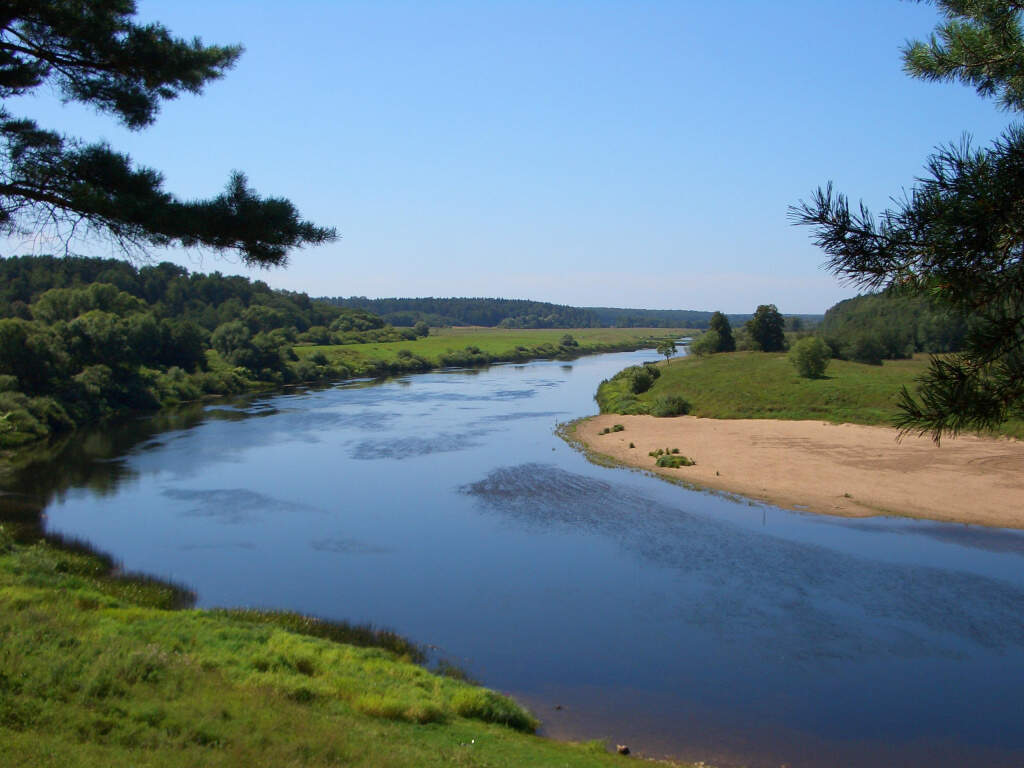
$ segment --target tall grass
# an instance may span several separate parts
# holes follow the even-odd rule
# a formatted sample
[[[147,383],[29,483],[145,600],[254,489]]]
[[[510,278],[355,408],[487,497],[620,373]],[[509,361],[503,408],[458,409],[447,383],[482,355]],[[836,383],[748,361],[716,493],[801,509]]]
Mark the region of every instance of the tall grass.
[[[323,766],[413,766],[486,765],[502,768],[525,765],[612,766],[622,761],[589,745],[562,744],[532,736],[538,720],[508,697],[430,672],[410,662],[416,647],[387,633],[288,614],[247,611],[167,610],[147,582],[136,592],[110,589],[119,578],[112,561],[72,541],[65,550],[44,541],[19,542],[5,524],[0,529],[0,764],[30,768],[59,765],[87,768],[115,765],[193,766],[282,765]]]

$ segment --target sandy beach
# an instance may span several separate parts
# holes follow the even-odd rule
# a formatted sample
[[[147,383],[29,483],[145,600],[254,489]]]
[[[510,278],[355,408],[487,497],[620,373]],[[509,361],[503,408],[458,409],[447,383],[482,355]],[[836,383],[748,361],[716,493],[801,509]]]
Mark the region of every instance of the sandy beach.
[[[803,421],[701,419],[689,416],[666,418],[643,416],[601,415],[579,422],[575,436],[589,449],[623,464],[644,468],[700,486],[726,491],[787,508],[847,516],[896,515],[991,526],[1024,528],[1024,441],[968,436],[944,440],[938,448],[929,438],[907,437],[898,442],[895,428]],[[697,462],[693,467],[657,468],[648,453],[654,449],[676,448]],[[602,435],[600,430],[621,423],[626,430]]]

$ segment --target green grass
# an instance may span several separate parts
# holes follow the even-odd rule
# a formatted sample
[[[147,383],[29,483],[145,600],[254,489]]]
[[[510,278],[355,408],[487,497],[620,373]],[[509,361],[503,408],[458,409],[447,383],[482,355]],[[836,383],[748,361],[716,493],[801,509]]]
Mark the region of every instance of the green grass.
[[[822,421],[890,426],[898,413],[895,400],[902,386],[914,389],[914,379],[925,371],[928,363],[927,356],[920,355],[910,360],[886,361],[881,367],[833,359],[823,379],[800,378],[784,353],[737,352],[676,360],[667,365],[660,364],[661,375],[649,390],[639,395],[630,393],[628,375],[608,380],[600,386],[597,397],[602,413],[649,413],[659,398],[675,395],[690,403],[690,415],[721,419],[762,418]],[[1011,420],[999,433],[1024,439],[1024,422]]]
[[[590,744],[559,743],[528,734],[537,725],[534,717],[508,697],[426,670],[404,655],[370,643],[361,647],[336,641],[326,623],[264,613],[165,609],[179,594],[179,589],[115,574],[108,559],[39,541],[16,543],[9,527],[0,526],[0,763],[21,766],[271,766],[599,766],[620,764],[622,760]]]
[[[430,336],[412,341],[326,346],[299,346],[294,349],[301,358],[308,358],[320,351],[334,365],[342,365],[354,375],[376,375],[407,370],[420,370],[447,365],[483,365],[491,362],[524,361],[540,357],[569,357],[600,352],[632,350],[655,344],[658,338],[676,338],[686,332],[681,329],[617,328],[526,330],[461,327],[431,330]],[[578,347],[560,347],[559,342],[568,333],[578,342]],[[404,359],[398,354],[405,349],[414,357]],[[467,353],[467,348],[475,348],[477,352]]]

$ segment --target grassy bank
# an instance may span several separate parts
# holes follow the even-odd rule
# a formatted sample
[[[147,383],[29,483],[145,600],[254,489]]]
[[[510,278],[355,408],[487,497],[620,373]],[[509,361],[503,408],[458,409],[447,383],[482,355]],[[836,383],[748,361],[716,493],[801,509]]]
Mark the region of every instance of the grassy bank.
[[[372,376],[422,371],[448,366],[477,366],[497,362],[522,362],[539,358],[569,359],[583,355],[605,352],[633,350],[654,345],[661,338],[677,338],[686,331],[669,329],[618,328],[519,330],[511,329],[461,328],[432,329],[429,336],[412,341],[321,346],[302,346],[294,348],[301,361],[323,359],[329,366],[346,369],[351,376]]]
[[[565,744],[530,735],[537,721],[509,698],[449,677],[434,675],[412,661],[419,651],[394,636],[350,628],[287,614],[174,609],[188,598],[187,591],[157,582],[118,575],[109,561],[88,552],[37,541],[16,543],[9,527],[0,527],[0,739],[4,764],[24,766],[362,765],[369,766],[595,766],[621,764],[619,757],[605,753],[602,743]]]
[[[601,383],[596,398],[603,413],[648,414],[659,399],[669,395],[681,397],[690,404],[690,414],[701,417],[729,419],[758,418],[809,420],[889,426],[897,414],[896,397],[902,386],[914,389],[914,380],[927,369],[927,356],[919,355],[913,359],[888,361],[879,366],[832,359],[824,379],[800,378],[784,353],[737,352],[680,359],[658,366],[661,374],[647,391],[634,395],[629,374],[618,376]],[[1016,421],[1005,424],[1000,433],[1024,439],[1024,422]]]

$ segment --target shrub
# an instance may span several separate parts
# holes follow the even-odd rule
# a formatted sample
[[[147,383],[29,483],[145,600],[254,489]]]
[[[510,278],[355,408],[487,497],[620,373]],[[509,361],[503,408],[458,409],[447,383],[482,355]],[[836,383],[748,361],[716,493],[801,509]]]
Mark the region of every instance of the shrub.
[[[630,376],[630,391],[635,394],[641,394],[650,389],[654,382],[654,378],[649,372],[646,366],[644,367],[638,367],[633,370]]]
[[[677,468],[684,466],[692,466],[697,463],[685,455],[678,454],[678,449],[673,449],[673,454],[665,454],[658,457],[656,463],[658,467]]]
[[[689,412],[691,408],[690,403],[680,396],[674,395],[662,395],[655,399],[650,409],[651,416],[660,417],[671,417],[685,414]]]
[[[810,378],[821,378],[830,362],[831,350],[822,338],[817,336],[800,339],[792,348],[789,353],[789,359],[801,377]]]
[[[866,334],[862,334],[855,338],[848,348],[846,355],[850,360],[857,362],[874,365],[881,365],[885,350],[882,344],[876,337]]]
[[[719,334],[716,331],[710,330],[705,332],[689,345],[689,352],[700,357],[718,352],[721,343]]]

